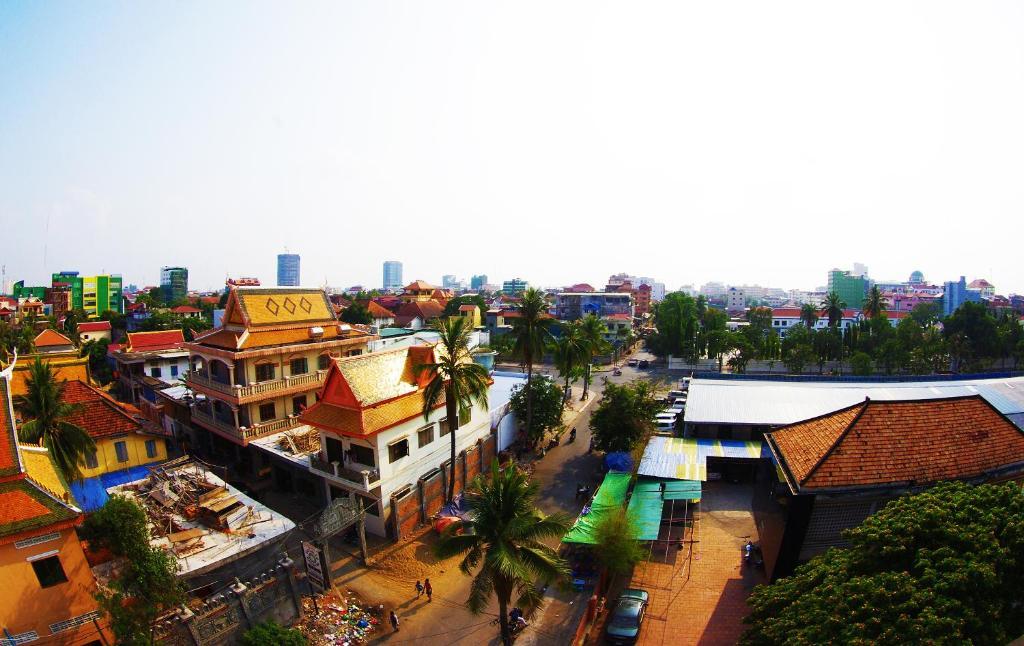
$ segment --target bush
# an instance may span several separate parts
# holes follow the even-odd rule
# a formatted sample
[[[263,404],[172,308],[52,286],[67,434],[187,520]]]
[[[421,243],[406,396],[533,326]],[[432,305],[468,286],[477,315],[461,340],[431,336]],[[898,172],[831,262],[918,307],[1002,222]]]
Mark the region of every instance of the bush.
[[[858,351],[851,356],[850,361],[851,369],[854,375],[859,376],[868,376],[874,373],[874,367],[872,358],[864,352]]]
[[[604,516],[597,524],[594,529],[596,542],[594,550],[598,560],[612,575],[626,575],[636,563],[644,558],[644,552],[637,539],[635,529],[630,523],[625,510],[620,509],[615,512]]]
[[[309,640],[298,630],[284,627],[271,620],[255,626],[244,633],[242,637],[242,646],[306,646]]]

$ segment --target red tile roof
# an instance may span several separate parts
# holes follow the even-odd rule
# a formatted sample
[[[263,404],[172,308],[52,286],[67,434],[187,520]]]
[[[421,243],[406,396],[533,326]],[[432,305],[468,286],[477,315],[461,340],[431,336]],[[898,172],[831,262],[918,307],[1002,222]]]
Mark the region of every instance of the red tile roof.
[[[766,435],[769,444],[783,468],[790,486],[795,492],[893,485],[920,485],[946,480],[975,478],[1009,466],[1024,469],[1024,432],[979,395],[943,399],[899,401],[867,401],[825,415],[782,427]]]
[[[78,405],[80,410],[68,417],[68,421],[81,427],[94,439],[127,434],[141,430],[143,425],[131,416],[126,408],[114,400],[108,395],[80,381],[66,381],[61,401]]]
[[[800,318],[801,312],[801,308],[785,307],[772,308],[772,318]],[[860,311],[852,309],[843,309],[843,319],[852,319],[857,317]],[[820,319],[827,318],[827,311],[821,308],[817,313]]]
[[[406,291],[434,290],[436,287],[422,280],[417,280],[402,288]]]
[[[476,307],[478,306],[471,304],[464,304],[459,306],[459,311],[472,311],[478,308]]]
[[[21,467],[17,451],[16,429],[14,420],[11,414],[10,400],[11,396],[10,387],[10,381],[6,378],[0,377],[0,477],[8,476],[20,472]]]
[[[77,328],[79,332],[94,332],[111,331],[111,325],[109,321],[97,321],[95,322],[83,322],[78,324]]]
[[[174,307],[169,310],[173,313],[179,314],[194,313],[201,313],[202,310],[194,307],[183,305]]]
[[[184,339],[182,329],[173,330],[129,333],[127,335],[128,339],[127,348],[129,352],[140,352],[175,349],[179,347],[184,343]]]
[[[74,345],[71,339],[56,331],[48,328],[39,333],[34,340],[34,345],[39,348],[44,347],[48,347],[70,345]]]
[[[381,305],[371,300],[366,303],[366,307],[372,318],[394,318],[394,313]]]

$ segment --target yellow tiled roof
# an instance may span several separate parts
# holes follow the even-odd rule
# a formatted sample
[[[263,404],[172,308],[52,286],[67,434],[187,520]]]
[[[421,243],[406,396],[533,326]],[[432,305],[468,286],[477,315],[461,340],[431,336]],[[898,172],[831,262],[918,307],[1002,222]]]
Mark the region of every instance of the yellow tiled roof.
[[[407,368],[408,352],[405,349],[391,352],[379,352],[337,360],[338,367],[359,403],[363,406],[369,406],[416,390],[416,384],[409,379]]]
[[[72,500],[69,490],[57,473],[48,450],[34,447],[19,446],[19,452],[26,474],[34,481],[65,501]]]
[[[274,325],[320,321],[336,321],[332,308],[324,291],[316,289],[282,289],[240,288],[236,290],[238,301],[245,313],[250,325]]]

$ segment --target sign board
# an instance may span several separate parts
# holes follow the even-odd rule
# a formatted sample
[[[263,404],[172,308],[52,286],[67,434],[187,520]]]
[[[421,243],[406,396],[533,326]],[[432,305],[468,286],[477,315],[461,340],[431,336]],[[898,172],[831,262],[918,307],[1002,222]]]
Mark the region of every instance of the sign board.
[[[324,575],[320,548],[311,542],[303,541],[302,544],[304,558],[306,565],[307,576],[311,584],[318,586],[321,590],[325,590],[327,586],[325,582],[326,578]]]

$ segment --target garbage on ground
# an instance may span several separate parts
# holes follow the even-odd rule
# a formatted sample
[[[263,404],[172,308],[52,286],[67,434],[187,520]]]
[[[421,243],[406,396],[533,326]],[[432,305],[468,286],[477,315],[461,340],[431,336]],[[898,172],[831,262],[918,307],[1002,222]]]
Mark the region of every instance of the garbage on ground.
[[[352,593],[329,593],[325,595],[316,595],[315,605],[313,597],[302,597],[303,617],[296,627],[300,629],[312,646],[353,646],[367,643],[382,617],[383,607],[364,604]]]

